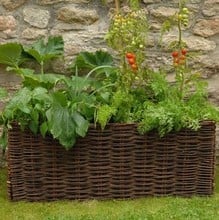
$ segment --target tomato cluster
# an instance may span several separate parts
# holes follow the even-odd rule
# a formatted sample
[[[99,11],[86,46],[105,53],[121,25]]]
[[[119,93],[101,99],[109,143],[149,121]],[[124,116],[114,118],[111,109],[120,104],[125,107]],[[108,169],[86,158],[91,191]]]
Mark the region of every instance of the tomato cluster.
[[[180,21],[181,23],[182,21],[182,23],[186,28],[188,25],[188,18],[189,12],[188,8],[184,8],[186,7],[182,8],[181,12],[179,13],[178,18]]]
[[[184,48],[179,51],[173,51],[172,54],[173,60],[173,64],[174,66],[183,65],[186,63],[186,58],[187,50]]]
[[[136,57],[134,53],[129,52],[127,53],[126,54],[126,58],[130,66],[133,71],[136,71],[138,68],[136,61]]]
[[[128,50],[136,49],[136,48],[140,49],[144,48],[144,47],[146,43],[146,37],[145,35],[148,28],[148,25],[146,15],[144,10],[139,10],[137,11],[131,11],[126,13],[118,14],[114,16],[110,25],[109,31],[107,35],[106,39],[110,46],[117,50],[123,51],[124,47],[129,48]]]

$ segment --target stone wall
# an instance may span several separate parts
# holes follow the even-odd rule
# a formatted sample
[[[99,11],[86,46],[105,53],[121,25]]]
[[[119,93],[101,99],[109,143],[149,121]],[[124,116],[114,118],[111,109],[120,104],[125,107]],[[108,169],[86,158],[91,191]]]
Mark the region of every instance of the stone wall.
[[[106,48],[104,36],[109,24],[109,13],[114,6],[113,2],[104,3],[99,0],[5,0],[1,0],[0,7],[0,42],[13,41],[17,41],[28,44],[41,37],[52,35],[62,35],[65,41],[65,56],[67,60],[82,50],[95,50],[99,48]],[[219,40],[218,36],[219,32],[219,0],[188,0],[187,5],[191,12],[191,17],[189,25],[184,34],[184,39],[187,44],[190,51],[198,51],[202,54],[197,56],[194,65],[198,64],[197,67],[201,68],[204,76],[210,79],[213,86],[209,86],[212,93],[219,67],[219,52],[218,48]],[[148,61],[156,67],[162,63],[167,63],[171,61],[170,53],[161,54],[158,47],[161,23],[169,16],[174,14],[177,9],[177,0],[144,0],[141,5],[146,9],[150,25],[150,36],[147,51]],[[176,32],[172,31],[164,37],[164,45],[168,42],[176,38]]]
[[[106,0],[106,4],[101,0],[1,0],[0,7],[0,42],[17,41],[28,44],[41,37],[46,37],[50,35],[62,35],[65,42],[65,64],[54,65],[54,70],[61,73],[65,69],[63,65],[67,64],[72,58],[76,54],[83,50],[93,51],[97,49],[108,49],[103,38],[108,28],[109,20],[109,12],[113,10],[114,4],[111,0]],[[209,96],[214,102],[219,104],[219,45],[219,0],[188,0],[187,5],[191,12],[191,19],[189,24],[184,33],[183,37],[190,51],[201,52],[195,57],[193,65],[200,69],[202,75],[209,81]],[[177,0],[143,0],[142,5],[147,12],[150,25],[150,31],[148,48],[146,48],[147,60],[152,67],[157,68],[161,63],[166,64],[171,62],[170,51],[161,52],[158,46],[159,40],[161,23],[169,16],[174,14],[177,9]],[[164,45],[168,42],[174,39],[177,35],[175,31],[170,31],[164,38]],[[17,80],[7,80],[8,75],[4,74],[6,80],[2,81],[3,73],[1,75],[0,82],[2,85],[6,81],[14,88],[14,84]]]

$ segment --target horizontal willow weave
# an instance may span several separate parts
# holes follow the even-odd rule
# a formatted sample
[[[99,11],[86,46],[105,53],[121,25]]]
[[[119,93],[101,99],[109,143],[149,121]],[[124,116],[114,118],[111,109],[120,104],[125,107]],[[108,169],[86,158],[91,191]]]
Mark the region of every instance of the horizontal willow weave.
[[[186,129],[173,133],[168,134],[163,138],[159,138],[156,132],[151,132],[145,135],[139,135],[136,128],[136,124],[109,124],[103,131],[91,126],[87,135],[85,138],[79,138],[76,144],[72,149],[67,151],[55,140],[50,137],[44,139],[39,135],[35,136],[29,131],[22,132],[16,124],[9,132],[8,142],[8,190],[9,198],[14,201],[24,200],[31,201],[49,201],[67,199],[73,200],[125,198],[136,198],[150,196],[160,196],[171,195],[176,196],[209,195],[213,194],[214,186],[215,144],[215,122],[204,121],[199,131],[193,131]]]

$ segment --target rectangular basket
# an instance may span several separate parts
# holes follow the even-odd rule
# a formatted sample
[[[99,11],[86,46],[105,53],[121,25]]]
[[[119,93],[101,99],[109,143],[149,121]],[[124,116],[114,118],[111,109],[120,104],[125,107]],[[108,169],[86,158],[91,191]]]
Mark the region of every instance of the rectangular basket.
[[[175,133],[171,133],[160,139],[157,134],[152,132],[145,135],[139,135],[136,128],[136,124],[110,124],[102,131],[91,126],[87,135],[85,138],[80,138],[72,149],[67,151],[55,140],[50,137],[43,139],[40,135],[35,136],[29,131],[22,132],[18,126],[14,126],[9,132],[8,141],[8,182],[7,180],[9,198],[14,201],[22,200],[33,201],[49,201],[66,199],[75,200],[125,198],[136,198],[150,196],[178,195],[176,196],[209,195],[213,194],[214,186],[215,144],[215,122],[205,121],[197,132],[185,129]]]

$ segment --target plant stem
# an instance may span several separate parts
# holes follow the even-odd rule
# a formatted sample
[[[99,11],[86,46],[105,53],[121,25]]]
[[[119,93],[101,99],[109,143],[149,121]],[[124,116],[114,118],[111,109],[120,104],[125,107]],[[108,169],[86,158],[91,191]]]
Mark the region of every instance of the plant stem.
[[[181,22],[178,18],[178,30],[179,34],[178,39],[178,49],[181,49],[182,39],[182,31],[181,26]]]
[[[120,10],[120,0],[115,0],[115,1],[116,14],[118,14]]]
[[[178,25],[177,23],[178,29],[178,51],[180,51],[182,47],[182,34],[181,19],[178,18]],[[180,84],[180,95],[181,97],[179,98],[183,99],[184,84],[185,78],[184,71],[179,71],[179,77],[181,81]],[[179,9],[180,11],[182,7],[181,0],[179,0]]]
[[[41,70],[40,73],[43,74],[44,74],[44,63],[45,62],[41,61],[40,66],[41,66]]]
[[[181,99],[183,99],[183,94],[185,81],[185,77],[183,71],[180,72],[181,77],[180,75],[181,79],[180,89]]]
[[[181,48],[182,36],[181,21],[182,20],[178,18],[178,35],[179,33],[178,38],[178,49],[180,49]],[[178,5],[179,9],[180,11],[182,6],[181,4],[181,0],[179,2],[179,7]]]

